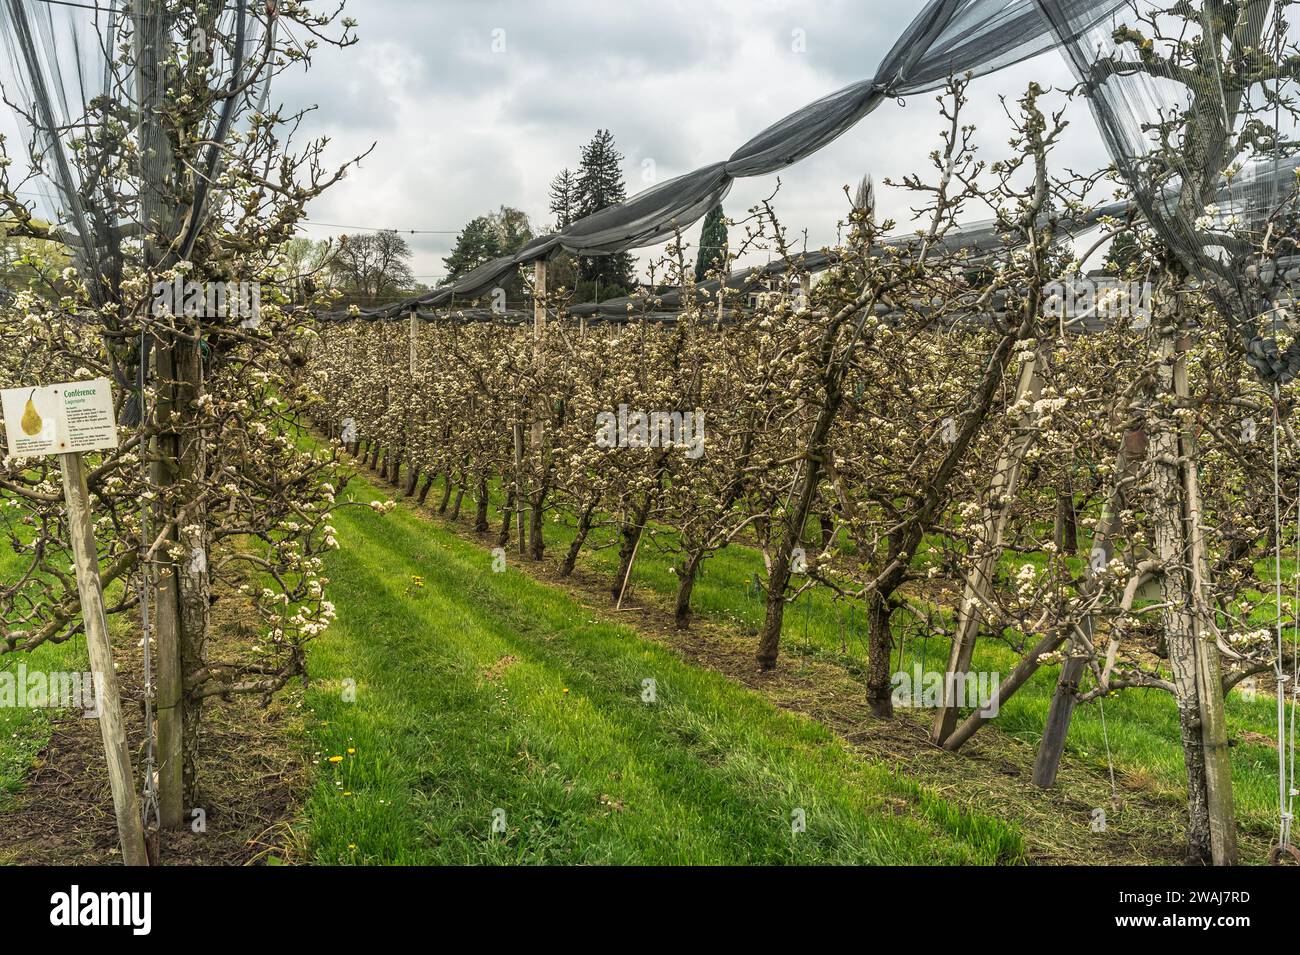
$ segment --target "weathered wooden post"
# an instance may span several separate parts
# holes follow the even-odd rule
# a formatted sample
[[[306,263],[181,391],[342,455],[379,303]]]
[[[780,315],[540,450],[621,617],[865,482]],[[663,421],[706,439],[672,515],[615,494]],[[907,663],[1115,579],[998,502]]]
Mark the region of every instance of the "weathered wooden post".
[[[1011,433],[1004,442],[985,496],[979,539],[972,549],[972,563],[965,580],[957,627],[952,644],[942,690],[942,704],[936,711],[931,733],[931,741],[941,745],[956,727],[960,703],[955,692],[959,673],[963,682],[972,660],[982,617],[982,608],[989,603],[993,577],[1003,550],[1003,540],[1011,509],[1010,503],[1017,491],[1022,463],[1036,439],[1032,414],[1022,412],[1018,430]],[[1041,393],[1043,356],[1036,352],[1033,359],[1021,363],[1013,406],[1035,401]]]
[[[82,456],[84,452],[114,449],[118,445],[110,385],[106,378],[35,389],[9,390],[0,395],[10,454],[16,457],[58,455],[62,469],[70,543],[72,549],[88,654],[96,693],[96,703],[124,864],[135,866],[148,865],[141,814],[126,735],[106,613],[86,474]]]
[[[546,326],[546,311],[545,302],[547,275],[547,266],[545,260],[539,259],[534,264],[534,364],[535,374],[540,375],[542,368],[542,349]],[[542,447],[543,428],[542,410],[540,405],[534,409],[534,419],[532,425],[532,445],[535,451]]]
[[[81,453],[60,454],[68,513],[68,522],[91,670],[95,678],[100,724],[124,864],[134,866],[148,865],[142,821],[121,707],[120,694],[109,635],[84,464]]]
[[[515,502],[516,510],[516,519],[518,534],[518,552],[521,558],[525,556],[526,550],[526,532],[523,520],[523,487],[522,478],[523,456],[523,423],[516,423],[514,427]]]

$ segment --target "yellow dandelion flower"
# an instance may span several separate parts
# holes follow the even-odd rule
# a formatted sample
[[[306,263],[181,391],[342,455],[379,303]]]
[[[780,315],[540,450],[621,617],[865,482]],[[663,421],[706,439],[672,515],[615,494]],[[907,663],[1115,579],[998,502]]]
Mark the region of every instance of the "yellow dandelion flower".
[[[336,755],[329,757],[329,762],[334,763],[340,763],[344,757]]]

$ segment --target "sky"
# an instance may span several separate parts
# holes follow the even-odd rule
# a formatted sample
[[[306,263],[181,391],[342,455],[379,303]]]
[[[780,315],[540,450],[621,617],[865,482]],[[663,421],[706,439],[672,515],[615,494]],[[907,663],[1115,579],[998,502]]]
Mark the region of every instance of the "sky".
[[[622,154],[629,193],[729,156],[736,147],[789,112],[850,83],[869,77],[924,2],[920,0],[472,0],[350,0],[347,12],[358,20],[359,44],[343,50],[321,49],[311,70],[282,76],[274,95],[286,105],[318,105],[304,131],[332,138],[328,155],[339,161],[376,147],[359,169],[310,206],[306,235],[323,239],[360,225],[441,232],[409,236],[420,281],[434,285],[445,272],[443,261],[465,221],[506,204],[528,212],[537,232],[550,225],[549,182],[563,167],[577,168],[581,146],[600,128],[609,128]],[[842,189],[869,173],[877,180],[879,209],[904,224],[912,219],[906,194],[881,186],[883,179],[925,170],[943,124],[931,93],[898,104],[888,101],[829,147],[780,173],[774,207],[788,230],[812,249],[833,243],[849,205]],[[991,161],[1007,154],[1009,125],[999,95],[1013,102],[1031,80],[1065,89],[1072,83],[1066,63],[1054,52],[975,81],[966,118],[978,126],[983,156]],[[1084,101],[1069,105],[1072,126],[1057,156],[1057,164],[1088,171],[1108,162]],[[777,189],[776,175],[737,180],[723,206],[736,220]],[[661,248],[641,251],[643,264],[663,253]],[[1059,109],[1066,97],[1050,98]]]
[[[525,210],[538,233],[550,230],[549,183],[563,167],[577,168],[581,146],[599,129],[608,128],[622,154],[629,194],[720,159],[779,118],[849,83],[871,77],[894,41],[924,5],[921,0],[348,0],[346,14],[358,20],[359,43],[345,49],[319,48],[310,71],[295,68],[277,79],[272,98],[290,110],[314,106],[299,135],[329,137],[326,157],[337,164],[372,149],[359,168],[311,204],[304,234],[319,239],[367,228],[409,229],[417,279],[434,286],[446,271],[443,262],[463,224],[504,204]],[[773,206],[794,239],[814,249],[836,242],[837,226],[849,209],[843,189],[869,173],[877,182],[878,208],[906,228],[912,218],[907,194],[882,186],[885,178],[926,171],[942,125],[932,93],[885,103],[834,143],[777,175],[737,180],[723,206],[733,220],[776,191]],[[1007,154],[1008,121],[999,95],[1013,102],[1031,80],[1065,89],[1072,81],[1060,54],[1052,52],[973,82],[965,120],[977,125],[982,158],[992,161]],[[1084,101],[1068,106],[1072,124],[1055,162],[1088,172],[1108,162]],[[643,265],[662,254],[662,247],[639,253]],[[13,117],[3,117],[0,132],[14,133]],[[763,252],[740,264],[763,261]]]

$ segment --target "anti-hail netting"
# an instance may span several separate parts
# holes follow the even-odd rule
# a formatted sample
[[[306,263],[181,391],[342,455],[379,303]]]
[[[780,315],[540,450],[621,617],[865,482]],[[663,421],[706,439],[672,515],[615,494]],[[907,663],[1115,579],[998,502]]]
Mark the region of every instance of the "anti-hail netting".
[[[264,109],[269,91],[269,72],[249,83],[248,71],[265,42],[267,26],[258,15],[263,6],[244,0],[210,4],[208,12],[168,0],[97,0],[81,5],[52,4],[43,0],[0,0],[0,39],[4,54],[0,69],[5,98],[19,116],[36,160],[35,197],[23,195],[37,217],[59,230],[93,296],[101,302],[103,289],[121,278],[124,257],[140,247],[143,225],[175,259],[188,256],[210,204],[209,187],[220,173],[220,146],[241,106]],[[208,128],[189,174],[197,177],[196,214],[167,200],[156,185],[170,180],[174,151],[162,140],[158,125],[146,120],[166,103],[167,64],[157,61],[160,52],[175,49],[213,54],[211,74],[222,87],[248,86],[208,117]],[[89,167],[83,157],[103,153],[125,161],[129,173]],[[119,149],[82,151],[80,142],[123,140]]]
[[[487,262],[458,281],[406,303],[387,306],[364,314],[389,319],[419,306],[436,307],[474,299],[488,292],[519,266],[547,257],[558,249],[586,256],[610,254],[655,244],[696,222],[724,198],[734,178],[768,175],[805,158],[843,134],[885,100],[940,89],[952,75],[983,75],[1046,51],[1060,42],[1052,22],[1033,0],[931,0],[893,45],[873,78],[859,82],[824,97],[783,118],[738,148],[729,158],[659,184],[620,204],[575,222],[558,233],[535,239],[516,254]],[[1060,0],[1061,15],[1082,32],[1117,9],[1124,0]]]
[[[1039,0],[1086,95],[1118,171],[1156,236],[1204,289],[1223,319],[1238,332],[1249,363],[1266,382],[1286,382],[1300,373],[1300,342],[1281,350],[1273,334],[1291,321],[1293,284],[1298,275],[1295,83],[1300,74],[1296,29],[1286,16],[1298,0],[1207,0],[1167,4],[1128,2],[1103,19],[1086,23],[1068,4]]]
[[[837,138],[887,99],[936,90],[952,75],[986,74],[1058,46],[1070,60],[1120,174],[1154,232],[1207,292],[1224,319],[1239,331],[1249,362],[1266,381],[1286,381],[1300,372],[1300,342],[1279,349],[1272,333],[1290,318],[1290,279],[1296,275],[1296,119],[1290,99],[1300,66],[1295,30],[1285,14],[1300,0],[1206,0],[1158,6],[1145,0],[930,0],[888,52],[875,75],[822,98],[776,122],[723,160],[674,178],[474,270],[458,281],[413,300],[364,313],[386,319],[420,306],[434,308],[480,297],[515,269],[561,249],[584,256],[609,254],[654,244],[693,224],[725,196],[734,178],[770,174],[811,154]],[[177,223],[177,209],[147,191],[124,201],[108,177],[79,165],[76,142],[88,136],[109,135],[114,124],[136,126],[140,183],[167,181],[170,152],[151,139],[150,125],[139,120],[163,99],[164,71],[140,51],[163,49],[162,37],[193,37],[196,17],[166,0],[102,0],[99,6],[68,7],[37,0],[0,0],[5,94],[25,118],[40,160],[38,215],[62,227],[91,288],[121,272],[124,245],[145,221],[184,257],[202,221],[202,213]],[[248,0],[234,0],[214,10],[205,35],[228,38],[213,50],[218,75],[238,75],[264,37],[265,26]],[[999,238],[981,223],[958,231],[946,241],[977,249]],[[220,151],[213,146],[197,164],[200,179],[213,179]],[[128,114],[110,116],[96,104],[111,89]],[[218,142],[228,130],[229,115],[213,113],[210,138]],[[726,280],[731,288],[751,288],[755,273],[746,269]],[[613,314],[629,304],[622,300],[595,305],[593,313]],[[241,95],[253,103],[265,99],[265,84],[253,85]]]

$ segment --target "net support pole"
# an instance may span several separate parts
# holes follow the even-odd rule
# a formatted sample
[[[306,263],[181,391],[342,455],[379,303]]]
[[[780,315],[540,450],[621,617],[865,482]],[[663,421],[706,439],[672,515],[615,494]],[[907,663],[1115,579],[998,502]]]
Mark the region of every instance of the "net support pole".
[[[524,491],[522,478],[523,462],[523,437],[524,427],[522,423],[515,423],[514,430],[515,501],[519,556],[524,558],[526,551],[526,531],[523,520],[524,508]]]
[[[1022,429],[1010,435],[1001,448],[996,468],[986,490],[981,537],[965,580],[956,633],[951,648],[942,691],[942,705],[937,709],[931,732],[931,740],[940,746],[956,727],[961,701],[955,690],[959,679],[963,687],[973,656],[982,617],[982,608],[991,601],[989,595],[997,563],[1003,552],[1003,541],[1010,512],[1008,501],[1014,498],[1019,486],[1021,467],[1036,437],[1029,414],[1022,416]],[[1037,399],[1041,393],[1043,381],[1041,371],[1045,361],[1038,351],[1032,359],[1022,362],[1019,372],[1014,407]],[[803,292],[806,307],[808,291],[805,285]]]
[[[1212,861],[1217,866],[1233,866],[1239,863],[1234,801],[1220,657],[1213,628],[1208,625],[1209,609],[1206,604],[1209,573],[1209,563],[1204,543],[1199,485],[1199,471],[1194,437],[1184,424],[1179,433],[1180,456],[1183,460],[1183,478],[1189,563],[1191,572],[1196,678],[1201,711],[1201,728],[1206,768],[1207,798],[1210,818]],[[1182,403],[1191,399],[1186,353],[1190,342],[1186,332],[1180,329],[1173,372],[1175,396]]]
[[[546,310],[545,303],[547,276],[547,266],[544,259],[539,259],[534,264],[534,364],[535,372],[539,377],[542,369],[542,346],[546,328]],[[535,410],[532,426],[532,447],[536,450],[541,450],[543,425],[540,404]]]
[[[123,717],[119,690],[108,627],[84,463],[81,453],[60,454],[70,534],[90,666],[95,685],[95,698],[124,865],[145,867],[149,862],[145,846],[142,820]]]
[[[420,320],[417,306],[412,306],[409,318],[409,372],[413,381],[417,372],[418,347],[417,349]]]

